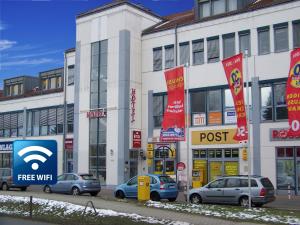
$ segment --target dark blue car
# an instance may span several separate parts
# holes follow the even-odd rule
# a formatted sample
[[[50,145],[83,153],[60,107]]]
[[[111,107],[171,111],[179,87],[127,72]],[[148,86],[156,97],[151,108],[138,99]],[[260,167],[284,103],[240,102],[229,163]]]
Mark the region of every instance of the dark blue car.
[[[150,199],[154,201],[158,201],[161,199],[167,199],[170,201],[175,201],[177,197],[178,193],[178,190],[176,182],[170,177],[166,175],[161,175],[147,174],[150,178]],[[137,198],[138,181],[138,177],[136,176],[135,176],[128,181],[116,187],[115,192],[115,197],[120,199],[127,198]]]

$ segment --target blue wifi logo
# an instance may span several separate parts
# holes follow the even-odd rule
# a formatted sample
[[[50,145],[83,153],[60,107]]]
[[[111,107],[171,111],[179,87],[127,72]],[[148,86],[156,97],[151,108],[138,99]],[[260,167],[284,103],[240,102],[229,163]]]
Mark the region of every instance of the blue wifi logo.
[[[14,141],[13,145],[14,159],[13,176],[13,180],[15,184],[26,185],[39,184],[37,185],[46,184],[55,184],[57,180],[57,145],[56,141],[52,140],[21,140],[17,141]]]

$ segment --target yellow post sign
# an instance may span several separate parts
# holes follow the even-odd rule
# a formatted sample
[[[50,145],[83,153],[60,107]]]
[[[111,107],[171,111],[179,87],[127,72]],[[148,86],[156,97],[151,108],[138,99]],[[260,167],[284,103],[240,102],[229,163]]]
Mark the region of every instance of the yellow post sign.
[[[197,131],[193,131],[192,134],[192,145],[205,145],[224,144],[238,144],[238,141],[234,140],[233,138],[236,132],[236,129],[224,129],[220,130],[213,130]]]
[[[147,158],[149,159],[153,159],[153,157],[154,145],[152,144],[148,144],[147,147]]]
[[[245,162],[246,161],[248,160],[248,156],[247,149],[245,148],[243,148],[242,153],[242,158]]]

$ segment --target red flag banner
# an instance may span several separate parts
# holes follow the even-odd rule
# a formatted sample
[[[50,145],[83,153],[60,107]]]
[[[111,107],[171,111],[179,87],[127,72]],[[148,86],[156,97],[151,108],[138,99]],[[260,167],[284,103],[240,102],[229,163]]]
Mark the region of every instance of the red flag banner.
[[[226,76],[232,95],[234,103],[237,116],[237,131],[234,137],[235,140],[239,141],[243,141],[248,140],[247,120],[244,101],[243,80],[242,61],[243,57],[242,53],[226,59],[222,61]]]
[[[168,101],[167,107],[164,114],[160,136],[160,141],[181,141],[185,140],[185,125],[184,90],[184,72],[183,67],[180,67],[165,71],[165,77],[167,86],[168,94]]]
[[[286,88],[286,99],[288,110],[289,131],[288,134],[291,137],[299,137],[300,135],[300,48],[299,48],[292,51],[291,54],[290,70],[289,73]]]

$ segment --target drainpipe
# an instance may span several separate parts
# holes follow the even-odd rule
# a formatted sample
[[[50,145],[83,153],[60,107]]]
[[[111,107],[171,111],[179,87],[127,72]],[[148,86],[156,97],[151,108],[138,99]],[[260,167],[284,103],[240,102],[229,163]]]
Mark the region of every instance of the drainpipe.
[[[65,147],[65,142],[67,131],[66,132],[67,126],[66,127],[67,121],[67,109],[66,94],[67,88],[66,90],[66,85],[67,65],[67,60],[66,53],[64,53],[64,74],[63,78],[64,86],[64,112],[63,129],[63,148],[62,146],[63,154],[63,172],[67,172],[66,154]]]

